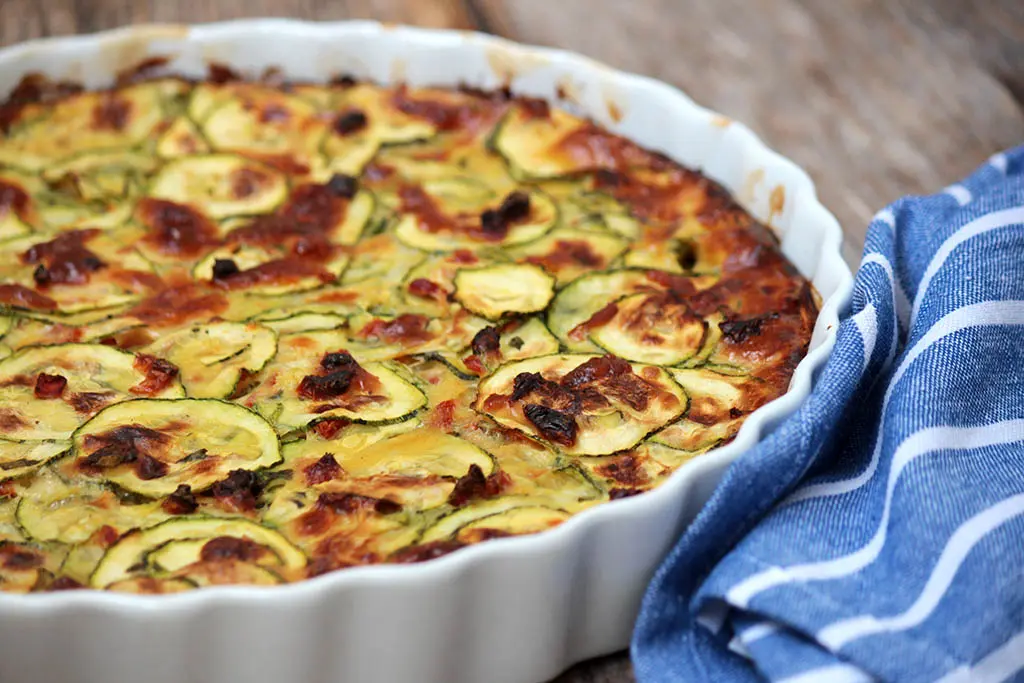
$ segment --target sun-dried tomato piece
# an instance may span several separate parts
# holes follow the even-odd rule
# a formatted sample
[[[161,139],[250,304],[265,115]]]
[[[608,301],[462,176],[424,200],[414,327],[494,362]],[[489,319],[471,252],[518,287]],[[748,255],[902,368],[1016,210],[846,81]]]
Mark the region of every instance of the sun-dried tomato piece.
[[[737,318],[721,321],[719,327],[724,337],[734,343],[742,343],[752,337],[760,335],[762,331],[762,327],[767,320],[778,316],[775,314],[742,319],[743,318]]]
[[[524,414],[542,436],[550,441],[565,446],[571,446],[575,444],[577,436],[578,426],[574,418],[567,413],[538,404],[527,404],[524,408]]]
[[[474,500],[492,498],[498,496],[509,481],[507,475],[499,471],[486,476],[478,465],[474,463],[469,466],[467,473],[457,480],[453,489],[447,500],[448,503],[456,507],[460,507]]]
[[[349,199],[353,198],[358,190],[358,181],[355,177],[340,173],[335,173],[330,177],[325,186],[332,194],[338,197]]]
[[[226,478],[217,482],[211,487],[210,492],[220,503],[233,510],[243,511],[255,509],[264,487],[263,483],[258,475],[248,470],[237,469],[230,472]]]
[[[224,280],[233,276],[239,273],[240,269],[237,264],[233,259],[226,259],[216,258],[212,268],[212,276],[213,280]]]
[[[297,392],[299,397],[309,400],[323,400],[337,397],[345,393],[349,388],[355,375],[355,370],[345,368],[325,375],[310,375],[303,377],[298,386]]]
[[[632,368],[627,361],[611,355],[604,356],[590,359],[573,369],[562,378],[561,383],[564,387],[576,388],[612,377],[632,373]]]
[[[486,357],[491,354],[499,354],[500,350],[500,336],[498,331],[494,326],[489,326],[482,329],[474,335],[471,344],[471,348],[474,354],[482,357]]]
[[[342,430],[352,422],[343,418],[327,418],[319,421],[312,425],[312,428],[320,438],[327,440],[333,439]]]
[[[342,473],[342,469],[335,459],[334,454],[328,452],[315,462],[304,469],[305,480],[308,486],[315,486],[339,477]]]
[[[145,354],[137,354],[133,366],[139,372],[143,373],[145,377],[142,382],[130,388],[132,394],[147,396],[152,396],[161,392],[165,389],[177,378],[179,371],[177,367],[166,360]]]
[[[430,424],[438,429],[446,432],[451,430],[453,423],[456,404],[454,400],[450,399],[440,402],[436,405],[430,415]]]
[[[486,374],[486,369],[477,355],[471,355],[463,359],[464,366],[473,373],[479,376]]]
[[[391,320],[375,319],[366,324],[359,332],[359,336],[366,338],[376,338],[387,343],[426,341],[434,336],[426,329],[430,321],[426,316],[415,314],[403,314]]]
[[[444,294],[444,290],[441,286],[426,278],[416,278],[410,282],[407,288],[409,293],[420,298],[429,299],[435,299],[439,298]]]
[[[357,110],[348,110],[340,114],[334,121],[332,128],[339,135],[346,136],[363,129],[368,125],[368,119],[364,112]]]
[[[147,454],[143,453],[137,457],[135,464],[135,472],[140,479],[149,480],[161,478],[167,474],[169,469],[167,464]]]
[[[63,394],[67,386],[67,379],[60,375],[53,375],[41,373],[37,376],[34,388],[34,394],[36,398],[43,399],[53,399],[60,398]]]

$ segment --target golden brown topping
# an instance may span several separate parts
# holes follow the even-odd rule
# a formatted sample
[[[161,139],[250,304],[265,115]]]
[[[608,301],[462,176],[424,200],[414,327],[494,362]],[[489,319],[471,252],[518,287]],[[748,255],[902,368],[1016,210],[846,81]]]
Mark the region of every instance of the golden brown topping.
[[[142,221],[150,231],[143,240],[162,253],[175,256],[193,258],[219,243],[216,226],[210,220],[190,206],[178,204],[169,201],[150,198],[144,198],[139,204],[138,212]]]

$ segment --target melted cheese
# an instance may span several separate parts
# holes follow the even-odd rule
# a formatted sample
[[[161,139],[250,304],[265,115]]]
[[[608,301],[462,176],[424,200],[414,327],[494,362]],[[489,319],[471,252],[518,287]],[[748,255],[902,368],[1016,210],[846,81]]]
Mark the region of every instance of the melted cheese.
[[[592,506],[655,487],[684,462],[732,438],[749,412],[782,393],[807,344],[817,310],[810,287],[783,258],[773,237],[708,179],[541,101],[495,94],[344,83],[291,85],[163,79],[14,105],[0,146],[0,589],[23,591],[82,585],[127,592],[166,593],[237,582],[270,586],[360,564],[418,561],[499,536],[541,532]]]

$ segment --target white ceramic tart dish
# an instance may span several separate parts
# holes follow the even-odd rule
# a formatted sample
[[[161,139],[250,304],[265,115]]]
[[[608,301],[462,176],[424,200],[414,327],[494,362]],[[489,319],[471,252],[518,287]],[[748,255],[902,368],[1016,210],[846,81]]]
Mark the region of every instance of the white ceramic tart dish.
[[[165,59],[168,72],[203,79],[212,63],[253,78],[274,68],[289,82],[323,82],[341,73],[376,82],[492,89],[508,86],[514,94],[546,99],[720,182],[748,212],[775,231],[783,252],[820,295],[821,307],[807,354],[794,371],[787,394],[750,413],[733,442],[687,461],[664,483],[648,493],[589,508],[551,530],[528,536],[489,540],[424,563],[351,567],[299,582],[272,587],[219,586],[172,595],[143,596],[85,590],[17,595],[0,592],[0,681],[214,681],[524,683],[547,680],[576,661],[618,650],[627,644],[643,590],[658,563],[709,496],[728,464],[798,407],[833,347],[839,312],[847,303],[852,277],[840,254],[842,236],[838,223],[818,201],[808,175],[766,147],[745,127],[697,106],[677,90],[646,78],[625,74],[566,52],[522,46],[475,34],[390,27],[366,22],[316,24],[282,20],[255,20],[191,27],[150,25],[89,36],[35,42],[0,50],[0,99],[27,74],[37,73],[95,88],[111,85],[118,74],[152,58]]]

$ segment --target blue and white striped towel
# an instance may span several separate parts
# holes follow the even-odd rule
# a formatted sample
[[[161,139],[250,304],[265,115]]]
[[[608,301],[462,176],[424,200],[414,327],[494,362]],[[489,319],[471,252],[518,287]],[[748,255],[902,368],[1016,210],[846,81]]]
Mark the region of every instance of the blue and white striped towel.
[[[931,197],[901,199],[875,217],[870,228],[850,310],[843,318],[834,352],[806,403],[765,440],[734,463],[706,507],[659,570],[649,588],[635,632],[632,653],[640,683],[784,680],[788,683],[849,683],[868,681],[971,683],[1024,680],[1024,151],[1023,147],[995,156],[965,181]]]

